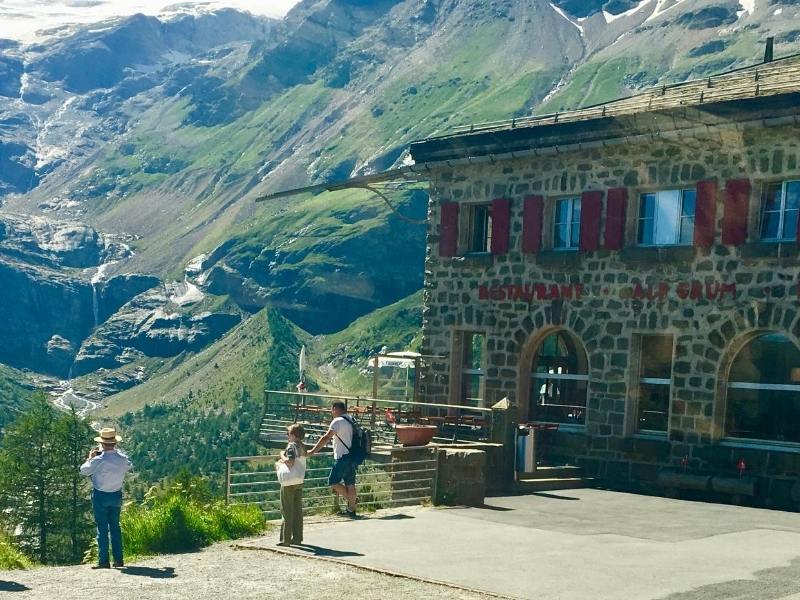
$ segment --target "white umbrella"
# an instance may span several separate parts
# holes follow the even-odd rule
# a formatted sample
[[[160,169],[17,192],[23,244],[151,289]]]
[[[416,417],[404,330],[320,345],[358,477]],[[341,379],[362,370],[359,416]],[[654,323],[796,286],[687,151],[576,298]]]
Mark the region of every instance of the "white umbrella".
[[[299,359],[299,368],[300,382],[304,384],[305,377],[305,373],[307,365],[306,364],[306,350],[304,345],[303,345],[300,352]]]

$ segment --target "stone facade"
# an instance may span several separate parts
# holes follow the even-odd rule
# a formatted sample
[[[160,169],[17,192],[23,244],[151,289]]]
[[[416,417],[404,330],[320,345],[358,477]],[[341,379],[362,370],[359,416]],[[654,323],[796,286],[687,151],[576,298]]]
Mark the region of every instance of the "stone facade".
[[[458,403],[453,383],[460,375],[459,331],[477,331],[485,334],[485,406],[506,397],[517,407],[519,421],[527,421],[531,365],[540,342],[551,332],[564,328],[580,341],[588,359],[588,389],[584,430],[556,432],[548,441],[551,452],[582,464],[590,474],[612,482],[645,484],[656,481],[658,470],[680,464],[691,470],[732,471],[737,460],[744,459],[748,472],[762,481],[758,496],[768,505],[795,507],[800,466],[800,444],[748,444],[725,438],[724,420],[728,369],[737,352],[758,333],[776,330],[800,346],[800,260],[796,243],[769,243],[758,241],[762,184],[800,178],[800,127],[795,124],[744,128],[710,128],[704,133],[634,145],[624,144],[459,166],[437,166],[432,171],[423,320],[423,354],[434,356],[423,376],[421,391],[427,402]],[[717,183],[714,243],[710,248],[691,246],[643,247],[635,245],[639,194],[664,189],[691,188],[708,179]],[[553,200],[591,190],[603,193],[600,233],[605,231],[606,192],[614,187],[628,189],[624,247],[620,250],[599,249],[589,252],[552,251]],[[500,255],[480,254],[441,257],[439,251],[441,204],[489,202],[497,198],[510,199],[509,251]],[[632,389],[638,384],[636,335],[645,333],[672,333],[674,341],[668,433],[662,437],[638,435],[632,408]],[[747,242],[738,246],[721,244],[725,182],[736,178],[751,181]],[[545,197],[541,251],[522,253],[523,202],[530,193]]]

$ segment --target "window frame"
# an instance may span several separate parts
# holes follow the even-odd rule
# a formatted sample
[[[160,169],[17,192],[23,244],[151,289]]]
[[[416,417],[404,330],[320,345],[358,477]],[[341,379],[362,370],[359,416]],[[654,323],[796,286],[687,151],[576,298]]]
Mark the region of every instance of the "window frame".
[[[731,435],[730,431],[731,423],[730,413],[731,409],[731,390],[748,390],[788,392],[800,393],[800,383],[764,383],[732,380],[732,372],[741,353],[760,338],[771,335],[779,335],[800,350],[796,340],[786,333],[781,331],[768,330],[760,332],[738,348],[731,360],[724,385],[724,406],[721,424],[722,434],[720,442],[730,446],[777,447],[792,448],[800,451],[800,441],[783,440],[766,437],[751,437]]]
[[[486,331],[480,330],[459,330],[461,351],[459,358],[459,393],[458,395],[459,405],[468,401],[465,395],[465,380],[467,376],[478,376],[482,383],[478,387],[482,389],[483,397],[479,398],[475,398],[478,407],[485,407],[487,401],[486,394],[486,360],[487,338]],[[471,353],[471,338],[476,335],[482,336],[481,348],[480,367],[476,368],[471,367],[467,368],[468,348]]]
[[[460,231],[463,231],[460,242],[461,251],[460,254],[465,255],[482,255],[491,253],[491,245],[493,229],[492,216],[493,202],[478,202],[466,203],[462,205],[464,208],[463,212],[464,216],[462,221],[463,227]],[[482,218],[484,231],[481,244],[482,249],[477,249],[476,239],[476,234],[477,212],[481,209],[485,209],[485,216]]]
[[[529,375],[530,381],[529,385],[528,406],[529,419],[534,416],[537,423],[558,424],[560,430],[571,431],[585,431],[586,427],[589,387],[589,357],[580,339],[573,332],[563,329],[559,329],[551,332],[541,338],[533,354]],[[536,417],[536,409],[531,402],[531,394],[547,381],[579,381],[586,382],[583,410],[583,423],[548,420]],[[586,373],[542,373],[536,371],[542,349],[547,339],[552,336],[561,333],[570,337],[577,352],[582,354],[575,355],[579,371],[581,362],[584,363]],[[557,405],[561,406],[578,406],[576,405]]]
[[[565,197],[555,198],[553,202],[551,235],[552,233],[552,250],[560,252],[569,252],[578,251],[580,240],[580,221],[582,213],[581,196],[567,196]],[[566,246],[557,246],[557,233],[559,226],[567,225],[568,240]],[[560,202],[568,202],[567,220],[564,224],[558,221],[558,208]],[[572,240],[573,227],[577,225],[577,236]],[[576,202],[578,207],[578,221],[574,219]]]
[[[697,193],[696,187],[678,187],[638,192],[637,216],[635,222],[635,237],[637,246],[647,248],[670,247],[683,247],[692,246],[694,242],[694,231],[696,223]],[[643,201],[645,196],[654,196],[656,205],[660,194],[665,194],[677,191],[678,197],[676,212],[676,228],[673,232],[672,241],[668,243],[657,243],[658,229],[658,223],[657,219],[658,211],[654,209],[654,215],[652,219],[646,219],[643,215]],[[643,241],[642,221],[653,220],[652,231],[653,243],[647,243]],[[685,196],[687,192],[694,194],[694,212],[690,215],[683,215]],[[684,231],[684,222],[691,220],[691,231],[688,242],[681,242]]]
[[[758,241],[765,243],[790,243],[798,241],[797,230],[796,226],[792,237],[765,237],[764,233],[765,217],[767,213],[779,213],[778,230],[779,234],[783,232],[785,223],[787,190],[790,184],[796,184],[800,186],[800,179],[793,180],[789,179],[763,182],[761,186],[760,202],[758,210]],[[767,192],[770,187],[779,183],[781,186],[781,196],[780,209],[777,211],[766,211]],[[797,210],[798,214],[798,219],[800,219],[800,207],[791,211]]]
[[[636,364],[634,385],[632,386],[634,402],[633,410],[631,415],[633,420],[631,433],[635,435],[663,438],[668,436],[670,428],[672,401],[674,390],[674,367],[676,344],[676,336],[674,332],[656,333],[649,331],[643,331],[633,333],[635,339],[637,364]],[[666,426],[664,430],[640,428],[640,416],[642,384],[650,386],[658,385],[667,387]],[[644,365],[643,361],[645,342],[646,338],[657,338],[655,337],[670,338],[671,342],[670,366],[670,377],[642,377]]]

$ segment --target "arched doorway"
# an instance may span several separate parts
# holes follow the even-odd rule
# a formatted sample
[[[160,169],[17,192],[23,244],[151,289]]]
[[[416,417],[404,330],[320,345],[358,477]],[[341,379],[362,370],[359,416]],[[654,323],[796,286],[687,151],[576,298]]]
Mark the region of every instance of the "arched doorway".
[[[588,386],[588,366],[585,351],[577,338],[567,330],[559,329],[546,336],[534,352],[530,374],[528,420],[533,421],[579,426],[585,425],[587,390]]]
[[[728,379],[725,407],[725,437],[777,442],[800,443],[800,348],[785,335],[775,332],[767,332],[754,337],[739,350],[731,364]]]

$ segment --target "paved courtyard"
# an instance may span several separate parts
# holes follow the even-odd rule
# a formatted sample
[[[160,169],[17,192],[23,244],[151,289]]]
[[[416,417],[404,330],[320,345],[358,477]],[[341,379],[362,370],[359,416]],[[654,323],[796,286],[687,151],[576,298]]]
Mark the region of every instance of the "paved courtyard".
[[[700,599],[751,600],[800,600],[800,514],[676,500],[588,489],[488,499],[486,508],[411,509],[395,514],[308,526],[305,542],[314,546],[296,552],[319,555],[365,566],[447,582],[514,597],[536,599],[601,600]],[[275,547],[272,537],[245,542],[253,546]]]

